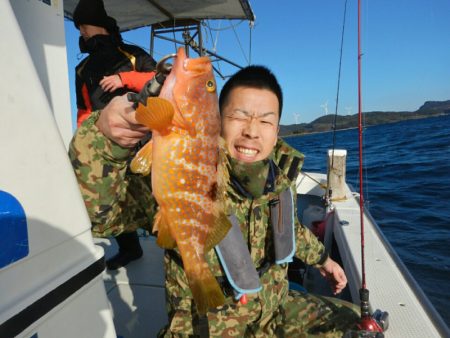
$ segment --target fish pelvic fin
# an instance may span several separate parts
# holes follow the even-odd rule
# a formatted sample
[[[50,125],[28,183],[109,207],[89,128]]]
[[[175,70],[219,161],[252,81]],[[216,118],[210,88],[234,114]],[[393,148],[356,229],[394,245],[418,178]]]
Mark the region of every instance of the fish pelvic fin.
[[[152,155],[152,151],[153,147],[152,146],[153,143],[151,139],[140,149],[132,160],[130,164],[130,168],[133,173],[137,174],[141,174],[145,176],[149,175],[151,170]]]
[[[157,244],[161,247],[167,249],[173,249],[176,247],[176,243],[175,239],[171,236],[169,224],[164,216],[164,215],[160,208],[155,216],[153,231],[158,233],[157,238]]]
[[[202,274],[202,278],[199,279],[197,276],[191,274],[189,270],[185,270],[188,278],[189,284],[197,309],[198,313],[201,315],[205,314],[209,309],[213,309],[224,304],[225,300],[225,297],[215,277],[213,276],[208,267],[206,267]]]
[[[171,125],[174,114],[174,108],[171,102],[165,99],[157,97],[149,97],[147,100],[146,105],[141,104],[140,102],[136,110],[136,120],[147,127],[152,130],[156,130],[160,132],[166,129]]]
[[[232,226],[232,225],[223,208],[223,204],[218,201],[214,202],[214,208],[213,212],[214,216],[214,225],[208,234],[205,243],[205,252],[209,251],[221,241],[226,235]]]

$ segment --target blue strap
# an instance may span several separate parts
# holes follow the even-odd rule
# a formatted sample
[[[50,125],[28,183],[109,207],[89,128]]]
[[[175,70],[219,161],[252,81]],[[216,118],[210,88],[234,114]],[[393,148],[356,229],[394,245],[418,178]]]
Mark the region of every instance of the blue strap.
[[[240,229],[239,222],[234,214],[229,217],[232,224],[231,228],[224,239],[215,247],[216,252],[229,282],[238,295],[236,298],[240,298],[238,294],[255,293],[261,290],[261,286],[258,274],[252,260],[247,246],[244,242],[242,233]]]

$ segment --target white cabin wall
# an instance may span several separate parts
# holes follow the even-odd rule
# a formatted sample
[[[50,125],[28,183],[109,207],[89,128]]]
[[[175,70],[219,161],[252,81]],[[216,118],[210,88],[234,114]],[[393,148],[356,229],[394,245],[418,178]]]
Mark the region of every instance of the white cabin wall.
[[[44,2],[39,0],[0,0],[0,30],[4,36],[0,41],[0,267],[0,337],[7,337],[76,338],[89,336],[86,331],[90,332],[92,337],[117,338],[101,274],[101,264],[104,254],[102,248],[94,245],[91,233],[91,225],[67,152],[67,147],[71,133],[71,120],[62,10],[62,2],[54,0]],[[65,299],[55,298],[53,291],[75,277],[83,282],[82,286],[73,283]],[[94,263],[96,267],[94,278],[89,281],[80,278]],[[50,310],[34,304],[47,304],[50,297],[57,301]],[[32,322],[16,321],[17,315],[21,318],[31,318]],[[33,308],[32,318],[27,310]]]
[[[41,85],[58,126],[59,131],[67,149],[73,133],[71,112],[69,83],[64,24],[63,0],[15,0],[10,2],[11,7],[16,14],[20,13],[20,15],[16,15],[17,22],[19,26],[33,62],[36,73],[37,72]],[[15,39],[3,39],[0,44],[5,46],[0,51],[10,48],[10,44],[15,42]],[[35,93],[24,93],[24,99]],[[4,28],[0,31],[5,32]]]

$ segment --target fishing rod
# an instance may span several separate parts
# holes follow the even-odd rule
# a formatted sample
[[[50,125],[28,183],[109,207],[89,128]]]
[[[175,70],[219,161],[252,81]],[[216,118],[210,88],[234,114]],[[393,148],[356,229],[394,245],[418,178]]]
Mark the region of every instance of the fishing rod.
[[[361,47],[361,0],[358,0],[358,125],[359,147],[359,195],[361,238],[361,289],[359,290],[361,313],[360,321],[357,324],[358,330],[358,336],[363,337],[375,337],[379,338],[384,337],[383,333],[388,327],[388,313],[383,311],[377,310],[371,315],[369,301],[369,291],[366,284],[365,263],[364,219],[364,201],[363,178],[363,140],[362,136],[363,130],[361,81],[361,60],[362,56]]]
[[[359,175],[360,195],[359,202],[360,210],[361,242],[361,287],[359,291],[361,312],[361,315],[356,325],[357,330],[351,330],[344,335],[345,338],[364,337],[373,337],[380,338],[384,337],[383,332],[387,330],[388,326],[388,313],[377,309],[373,314],[370,313],[369,294],[366,283],[365,266],[364,215],[364,202],[363,179],[363,142],[362,133],[363,133],[361,77],[361,60],[362,56],[361,47],[361,0],[358,0],[358,112],[359,158]],[[336,140],[335,136],[336,132],[336,121],[338,108],[342,58],[344,35],[347,7],[347,0],[345,1],[344,10],[339,67],[337,93],[336,96],[336,106],[333,127],[333,145],[330,168],[334,168],[334,153]],[[328,170],[326,191],[324,196],[325,202],[328,207],[331,205],[332,197],[332,192],[330,188],[330,174],[331,170]],[[328,213],[326,218],[314,225],[314,233],[319,236],[323,234],[328,218],[331,213]]]
[[[339,57],[339,61],[337,83],[336,101],[335,108],[334,117],[332,126],[333,132],[331,160],[330,170],[327,170],[327,185],[325,195],[325,203],[328,207],[331,205],[332,195],[330,175],[331,175],[331,169],[334,168],[334,163],[336,143],[336,133],[338,110],[339,104],[340,88],[341,78],[342,64],[344,41],[344,36],[346,23],[347,7],[347,0],[345,0],[344,7],[342,28],[341,35],[341,40]]]

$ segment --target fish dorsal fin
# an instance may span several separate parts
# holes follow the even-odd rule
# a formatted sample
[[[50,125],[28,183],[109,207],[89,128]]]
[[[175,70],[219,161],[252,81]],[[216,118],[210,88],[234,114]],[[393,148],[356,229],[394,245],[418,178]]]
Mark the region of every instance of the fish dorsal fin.
[[[136,120],[147,127],[152,130],[156,130],[160,132],[167,128],[171,125],[174,114],[174,108],[170,101],[162,98],[156,97],[148,97],[146,106],[141,103],[140,102],[136,110]]]
[[[130,168],[133,173],[137,174],[141,174],[145,176],[149,175],[151,170],[152,154],[152,147],[153,143],[151,139],[140,149],[132,160],[130,164]]]
[[[176,241],[172,236],[170,232],[170,228],[168,223],[161,208],[160,208],[155,216],[154,221],[153,232],[158,231],[157,240],[157,244],[161,247],[167,249],[174,249],[176,246]]]
[[[230,177],[231,165],[227,157],[227,146],[225,141],[223,137],[219,137],[218,152],[219,155],[218,160],[217,168],[218,188],[218,194],[217,198],[219,199],[223,198],[230,183]]]
[[[225,237],[232,225],[225,211],[225,203],[227,187],[230,181],[229,174],[229,164],[226,155],[226,145],[224,139],[220,137],[218,149],[219,157],[217,167],[217,185],[211,197],[213,200],[213,207],[214,227],[208,237],[205,244],[205,253],[215,246]]]

